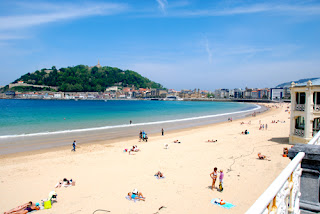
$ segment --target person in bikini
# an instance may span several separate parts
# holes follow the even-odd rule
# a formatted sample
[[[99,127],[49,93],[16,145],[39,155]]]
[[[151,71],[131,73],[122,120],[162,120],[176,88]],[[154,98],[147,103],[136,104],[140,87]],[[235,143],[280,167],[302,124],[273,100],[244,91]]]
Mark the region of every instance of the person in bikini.
[[[139,193],[137,189],[132,190],[134,191],[128,193],[128,197],[129,195],[130,199],[134,199],[132,200],[136,199],[140,200],[145,201],[145,198],[140,191]]]
[[[212,184],[211,189],[213,190],[215,188],[215,184],[217,177],[217,167],[215,167],[214,170],[210,175],[210,176],[212,179]]]

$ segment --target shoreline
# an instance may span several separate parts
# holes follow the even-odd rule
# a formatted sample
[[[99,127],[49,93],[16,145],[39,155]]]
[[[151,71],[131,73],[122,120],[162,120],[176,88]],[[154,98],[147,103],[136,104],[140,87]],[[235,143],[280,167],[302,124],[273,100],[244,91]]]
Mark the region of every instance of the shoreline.
[[[103,129],[103,127],[99,128],[98,130],[81,132],[72,132],[64,134],[49,134],[33,136],[22,136],[10,138],[0,139],[2,142],[0,145],[0,158],[3,156],[13,155],[17,153],[28,153],[33,154],[32,151],[39,151],[56,150],[60,148],[68,148],[75,139],[78,146],[89,144],[98,144],[107,141],[113,142],[120,141],[124,139],[134,139],[134,136],[138,136],[139,130],[146,130],[148,134],[149,138],[163,128],[165,129],[165,132],[181,130],[189,128],[201,127],[203,126],[222,123],[226,121],[229,116],[236,120],[248,117],[254,112],[260,114],[268,110],[263,104],[253,104],[259,107],[238,112],[225,113],[214,115],[209,115],[192,118],[186,118],[177,120],[151,122],[143,124],[139,124],[136,126],[126,125],[109,129]]]
[[[49,152],[62,151],[71,150],[72,140],[74,138],[70,138],[68,145],[51,145],[50,147],[46,148],[35,149],[22,151],[3,154],[4,153],[0,153],[0,159],[12,158],[24,156],[31,156],[37,154],[41,154]],[[138,139],[138,132],[128,133],[128,136],[113,137],[109,139],[100,140],[102,139],[95,140],[91,140],[87,142],[81,143],[77,143],[77,148],[84,147],[89,147],[92,145],[105,145],[112,144],[116,143],[120,141],[127,141],[134,140]],[[201,122],[199,124],[190,126],[184,125],[180,128],[173,128],[165,129],[165,133],[171,134],[174,133],[179,133],[196,129],[200,129],[206,127],[210,127],[215,126],[226,123],[230,123],[224,118],[222,118],[217,121],[213,121]],[[247,113],[247,114],[238,115],[238,116],[231,115],[227,115],[228,117],[232,117],[234,122],[247,118],[252,117],[252,115]],[[150,128],[151,132],[148,132],[149,139],[155,137],[161,136],[160,132],[161,128],[157,126],[157,130]],[[270,110],[263,104],[257,104],[262,108],[258,109],[261,110],[255,115],[261,115],[266,113]]]

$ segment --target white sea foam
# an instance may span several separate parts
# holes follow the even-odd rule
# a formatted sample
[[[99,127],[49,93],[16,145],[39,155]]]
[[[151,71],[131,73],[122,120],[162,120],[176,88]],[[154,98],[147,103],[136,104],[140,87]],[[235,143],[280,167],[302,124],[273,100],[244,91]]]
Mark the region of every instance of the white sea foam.
[[[81,129],[67,130],[48,132],[32,133],[28,134],[10,135],[8,135],[0,136],[0,139],[16,138],[25,137],[43,136],[48,135],[54,135],[61,134],[74,133],[81,132],[94,131],[111,129],[118,128],[132,127],[134,126],[153,125],[167,123],[171,123],[178,122],[196,120],[201,119],[212,118],[229,115],[237,114],[255,111],[260,109],[262,107],[258,105],[255,105],[256,107],[252,109],[241,111],[240,111],[210,115],[201,116],[188,118],[159,121],[150,122],[133,124],[128,124],[109,126],[97,127]]]

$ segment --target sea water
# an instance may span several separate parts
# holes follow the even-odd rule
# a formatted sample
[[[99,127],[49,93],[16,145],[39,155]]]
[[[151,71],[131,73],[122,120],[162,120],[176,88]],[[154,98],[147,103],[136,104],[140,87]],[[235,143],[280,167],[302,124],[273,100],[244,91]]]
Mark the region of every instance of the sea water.
[[[132,125],[154,122],[160,122],[173,120],[177,121],[188,118],[194,118],[231,112],[245,111],[256,107],[255,105],[227,102],[205,102],[183,101],[156,101],[134,100],[107,100],[109,101],[81,100],[77,101],[73,100],[19,100],[14,99],[10,100],[0,100],[0,139],[4,137],[42,133],[46,133],[77,130],[78,131],[89,129],[109,128],[116,127],[120,125],[128,125],[132,120]]]

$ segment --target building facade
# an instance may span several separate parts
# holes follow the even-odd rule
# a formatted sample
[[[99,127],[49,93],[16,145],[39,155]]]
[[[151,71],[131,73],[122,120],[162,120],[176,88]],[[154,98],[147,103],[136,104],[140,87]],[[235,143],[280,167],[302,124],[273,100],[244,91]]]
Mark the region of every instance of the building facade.
[[[312,81],[308,81],[306,85],[299,86],[294,83],[291,84],[291,107],[290,128],[289,144],[303,143],[307,143],[312,139],[313,135],[317,133],[320,129],[320,85],[312,85]]]

